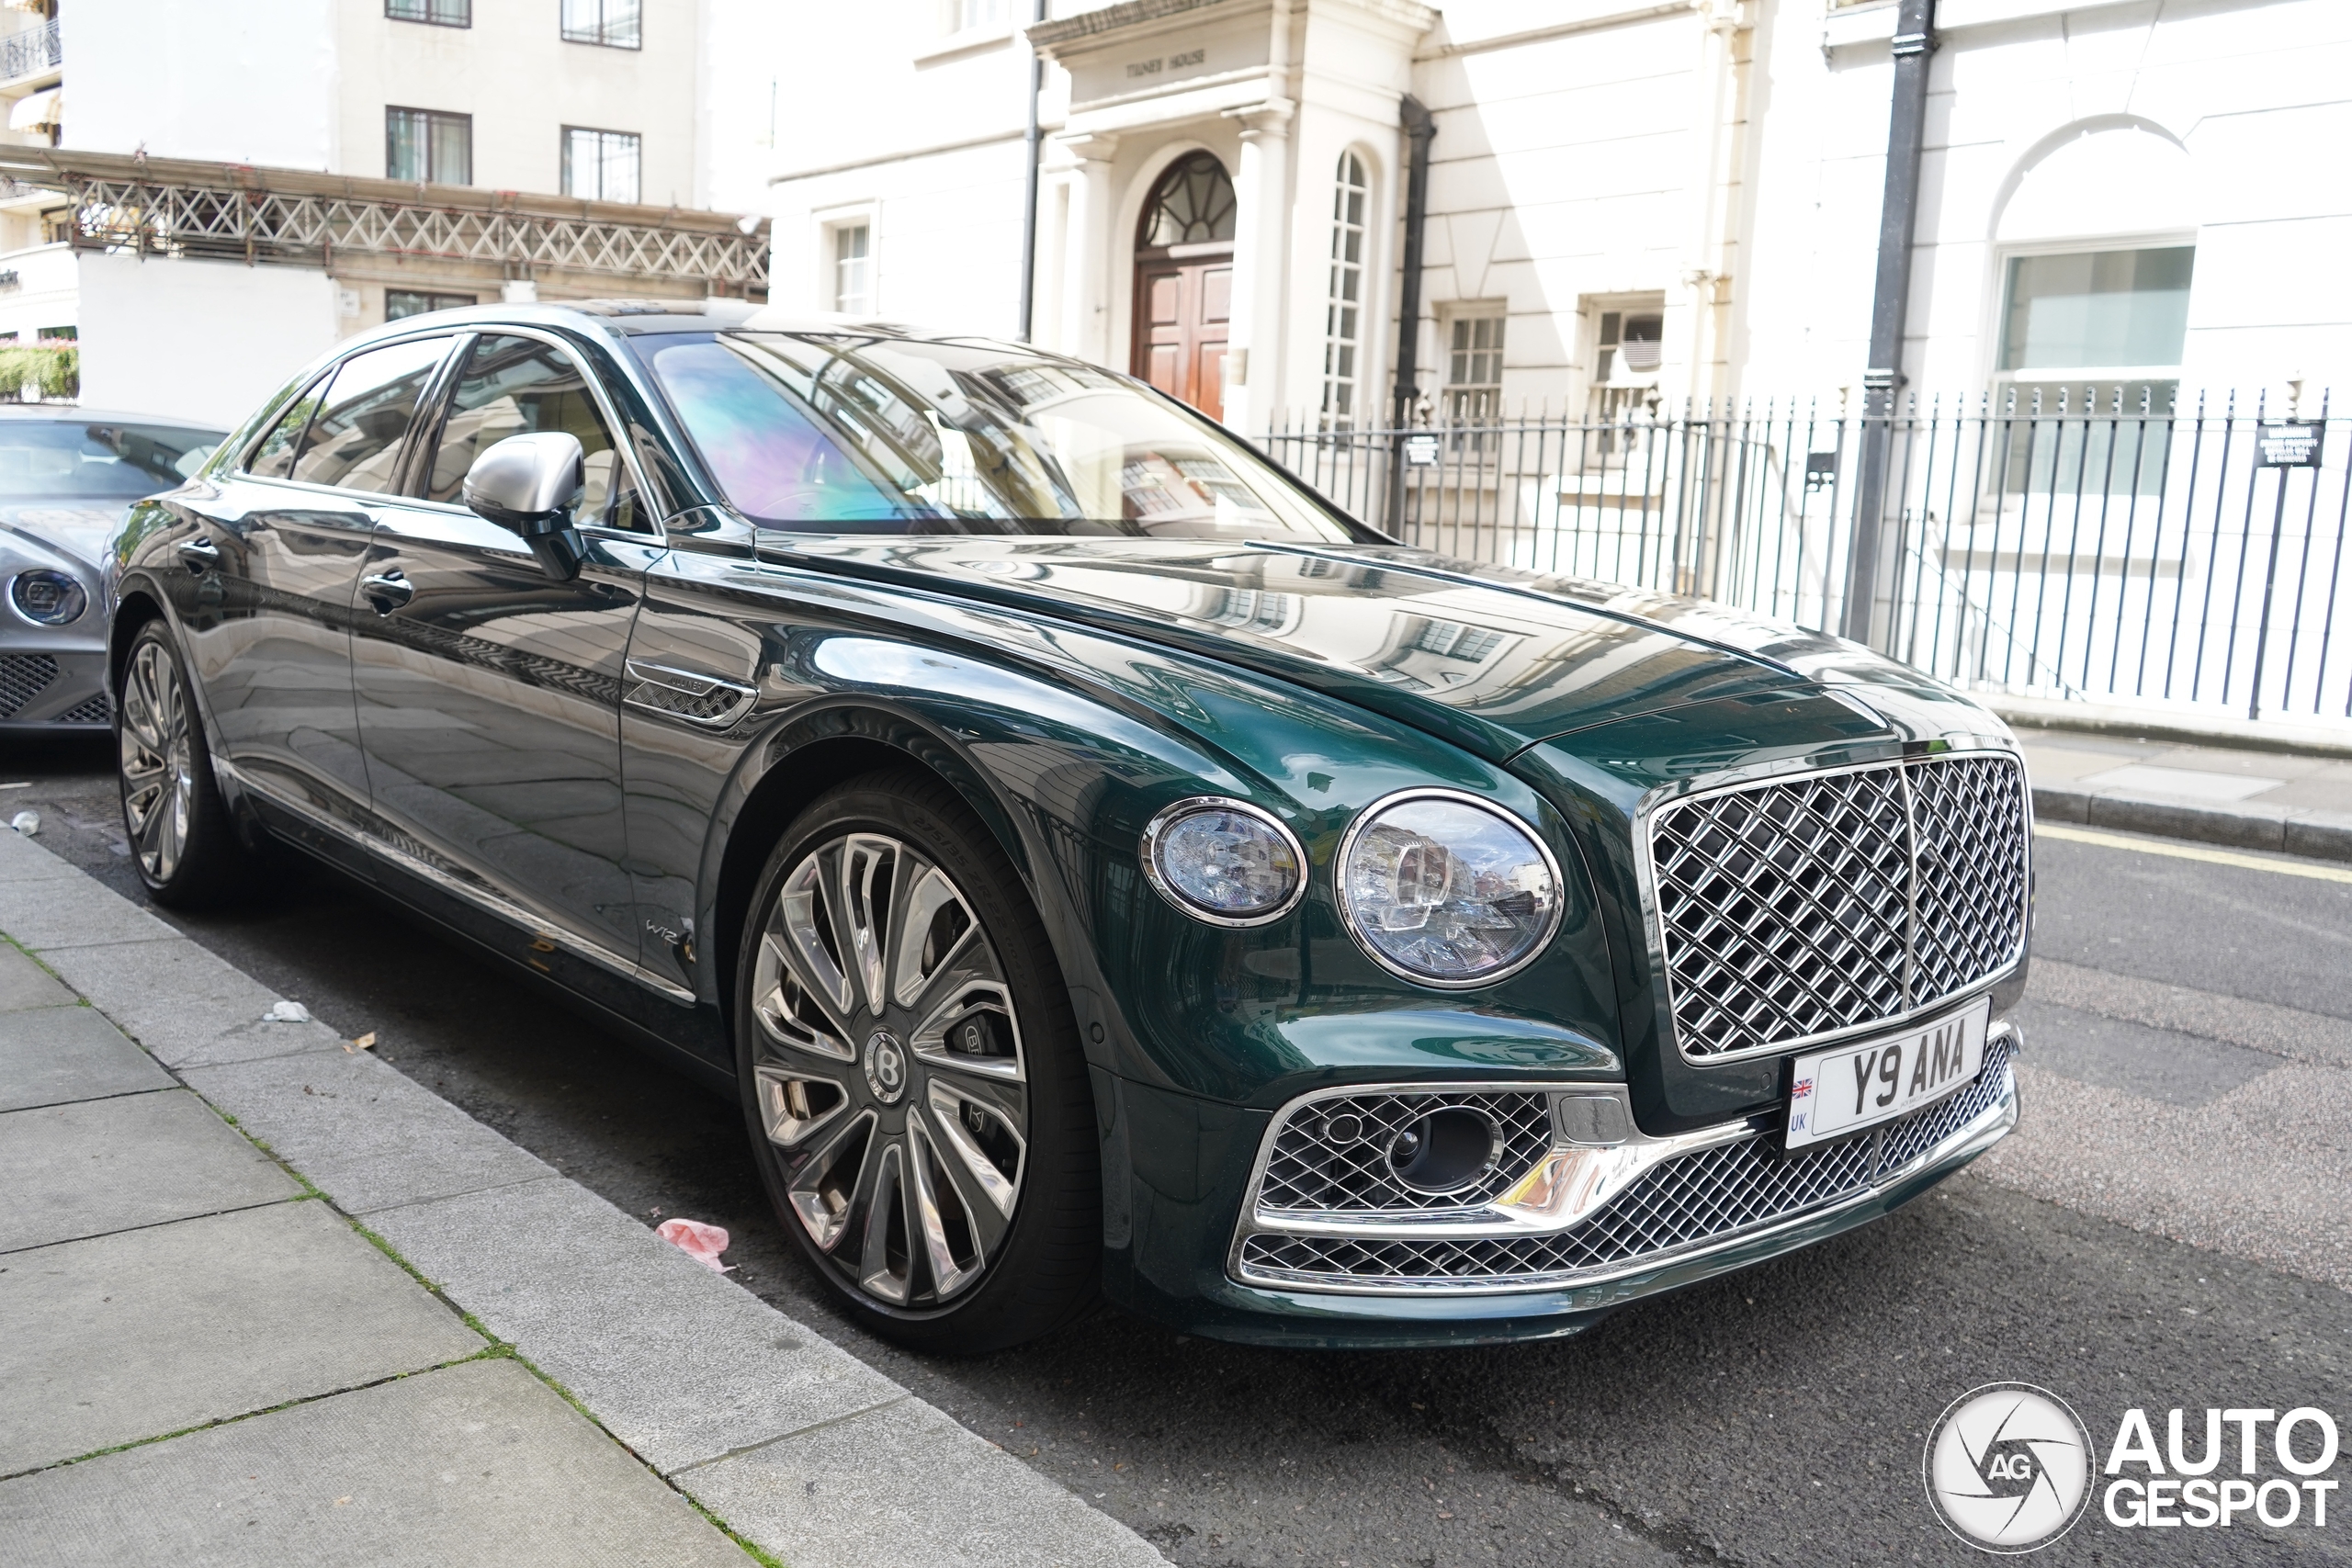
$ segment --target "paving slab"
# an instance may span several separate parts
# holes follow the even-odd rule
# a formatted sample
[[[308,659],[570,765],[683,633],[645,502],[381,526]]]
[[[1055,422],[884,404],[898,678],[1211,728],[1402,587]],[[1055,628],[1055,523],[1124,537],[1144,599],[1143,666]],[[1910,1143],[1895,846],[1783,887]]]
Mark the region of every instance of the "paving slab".
[[[79,881],[52,880],[0,883],[0,928],[24,946],[38,953],[50,949],[98,943],[175,940],[180,934],[162,920],[86,876]]]
[[[168,942],[105,944],[49,950],[44,958],[62,976],[167,1065],[175,1067],[252,1059],[340,1046],[340,1042],[323,1025],[264,1023],[261,1018],[279,998],[190,939],[180,937]]]
[[[368,1221],[409,1262],[585,1404],[631,1449],[664,1472],[903,1397],[900,1387],[661,1239],[650,1229],[571,1181],[561,1179],[385,1212]]]
[[[0,1013],[0,1112],[175,1087],[172,1077],[94,1008],[69,1006]]]
[[[108,1568],[149,1563],[275,1568],[299,1563],[368,1564],[370,1568],[537,1568],[555,1563],[590,1568],[747,1568],[747,1555],[559,1396],[512,1360],[492,1359],[450,1367],[0,1484],[0,1535],[14,1568]]]
[[[0,1253],[280,1201],[301,1193],[298,1184],[195,1096],[181,1089],[0,1113]]]
[[[164,1225],[2,1256],[0,1262],[0,1475],[453,1361],[482,1350],[484,1340],[322,1203],[305,1201]]]
[[[76,999],[74,993],[22,952],[0,942],[0,1012],[74,1005]]]
[[[922,1401],[910,1398],[688,1472],[679,1478],[705,1506],[751,1539],[791,1541],[791,1568],[991,1568],[1008,1562],[1051,1563],[1060,1568],[1148,1568],[1165,1563],[1159,1553],[1135,1534],[1102,1530],[1099,1515],[1067,1489],[1040,1487],[1025,1466]]]
[[[188,1085],[240,1121],[238,1124],[301,1172],[346,1212],[362,1216],[388,1207],[536,1180],[554,1174],[550,1167],[366,1052],[336,1050],[183,1070]]]
[[[11,831],[0,843],[0,881],[15,884],[46,881],[70,881],[74,875],[83,874],[71,863],[41,848],[35,840]]]

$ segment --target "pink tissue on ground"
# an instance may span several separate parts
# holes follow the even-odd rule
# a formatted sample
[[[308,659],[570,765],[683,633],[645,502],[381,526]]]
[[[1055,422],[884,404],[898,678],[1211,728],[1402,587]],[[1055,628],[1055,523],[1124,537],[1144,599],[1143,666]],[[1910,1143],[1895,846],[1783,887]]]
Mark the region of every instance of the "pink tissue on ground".
[[[729,1235],[725,1228],[689,1219],[673,1217],[657,1227],[656,1235],[714,1270],[724,1273],[731,1270],[718,1261],[729,1244]]]

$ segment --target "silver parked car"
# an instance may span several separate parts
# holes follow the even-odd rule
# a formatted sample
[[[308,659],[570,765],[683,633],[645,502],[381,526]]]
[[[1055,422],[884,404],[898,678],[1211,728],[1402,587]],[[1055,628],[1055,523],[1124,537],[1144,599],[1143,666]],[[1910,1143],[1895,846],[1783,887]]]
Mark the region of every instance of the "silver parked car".
[[[108,544],[130,502],[185,482],[223,437],[223,432],[128,415],[52,405],[0,409],[0,731],[104,728],[110,717],[104,679],[107,626],[103,607],[103,560]]]

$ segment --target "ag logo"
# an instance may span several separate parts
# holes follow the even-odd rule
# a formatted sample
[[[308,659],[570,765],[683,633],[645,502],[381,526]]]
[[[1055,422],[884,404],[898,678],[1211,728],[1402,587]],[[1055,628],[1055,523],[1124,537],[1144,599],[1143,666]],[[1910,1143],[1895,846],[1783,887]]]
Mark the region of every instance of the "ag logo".
[[[2033,1551],[2062,1537],[2078,1520],[2089,1502],[2095,1458],[2087,1431],[2068,1405],[2046,1390],[2021,1383],[1997,1383],[1973,1390],[1947,1407],[1928,1433],[1923,1464],[1928,1498],[1940,1521],[1965,1542],[1993,1553],[2014,1554]]]

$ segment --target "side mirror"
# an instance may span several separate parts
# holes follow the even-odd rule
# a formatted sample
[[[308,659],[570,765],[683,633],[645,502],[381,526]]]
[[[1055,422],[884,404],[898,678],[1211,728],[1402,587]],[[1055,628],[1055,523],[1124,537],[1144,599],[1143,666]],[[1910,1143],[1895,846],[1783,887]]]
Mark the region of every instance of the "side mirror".
[[[584,453],[577,437],[563,432],[537,432],[512,436],[495,443],[475,459],[462,485],[463,500],[477,514],[522,536],[548,578],[560,581],[576,578],[586,553],[572,521],[572,509],[584,485]]]

